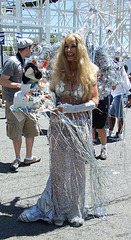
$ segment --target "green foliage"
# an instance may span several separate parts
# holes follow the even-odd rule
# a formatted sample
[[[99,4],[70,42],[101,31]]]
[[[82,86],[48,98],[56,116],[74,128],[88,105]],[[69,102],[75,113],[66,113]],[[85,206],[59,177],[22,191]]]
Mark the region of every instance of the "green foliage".
[[[57,42],[57,39],[55,35],[50,35],[50,43],[52,44]]]

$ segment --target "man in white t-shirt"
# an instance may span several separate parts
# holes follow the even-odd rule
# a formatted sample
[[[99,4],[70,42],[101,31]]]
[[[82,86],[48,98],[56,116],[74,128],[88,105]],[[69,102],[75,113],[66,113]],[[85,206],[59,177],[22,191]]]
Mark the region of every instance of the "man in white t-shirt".
[[[118,120],[118,129],[115,136],[114,137],[118,139],[122,139],[123,121],[123,103],[122,98],[123,100],[123,94],[131,88],[131,84],[130,82],[127,74],[124,67],[123,60],[122,58],[115,58],[115,62],[118,63],[118,67],[116,70],[117,79],[118,77],[120,81],[121,79],[120,83],[114,86],[112,86],[112,90],[111,93],[113,97],[113,101],[112,106],[110,110],[111,117],[110,122],[109,136],[113,137],[112,136],[113,134],[113,130],[116,122],[116,117]]]

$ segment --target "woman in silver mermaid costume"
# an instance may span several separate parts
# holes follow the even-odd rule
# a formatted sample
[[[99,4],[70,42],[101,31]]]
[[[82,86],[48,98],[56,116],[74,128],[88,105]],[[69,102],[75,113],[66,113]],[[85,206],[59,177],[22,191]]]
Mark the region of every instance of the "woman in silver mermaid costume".
[[[67,222],[73,226],[77,227],[83,225],[85,219],[88,218],[89,210],[85,205],[86,199],[85,189],[86,187],[86,161],[89,169],[90,194],[91,196],[91,209],[94,215],[101,216],[105,214],[102,208],[103,199],[102,194],[102,175],[101,170],[93,154],[92,137],[91,110],[97,106],[98,102],[97,77],[98,67],[91,62],[88,56],[86,47],[80,35],[75,33],[66,36],[62,43],[62,44],[53,61],[52,67],[53,65],[52,77],[50,86],[50,90],[55,93],[56,101],[56,107],[51,112],[49,129],[50,157],[50,175],[45,189],[35,205],[21,213],[18,219],[20,221],[31,222],[39,220],[47,221],[49,223],[53,223],[58,226],[62,226],[66,220]]]

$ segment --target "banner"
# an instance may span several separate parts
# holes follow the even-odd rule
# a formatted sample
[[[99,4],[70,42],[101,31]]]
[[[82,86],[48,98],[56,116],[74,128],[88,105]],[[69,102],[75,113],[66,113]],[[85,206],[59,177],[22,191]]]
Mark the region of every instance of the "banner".
[[[17,45],[18,41],[21,37],[21,33],[16,33],[16,43]]]

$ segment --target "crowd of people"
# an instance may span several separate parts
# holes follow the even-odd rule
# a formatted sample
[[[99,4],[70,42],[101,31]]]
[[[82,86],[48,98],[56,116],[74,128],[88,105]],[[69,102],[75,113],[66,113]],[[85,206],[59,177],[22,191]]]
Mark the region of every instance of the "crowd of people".
[[[111,114],[110,125],[108,120],[108,128],[111,133],[114,127],[115,121],[112,124],[112,119],[119,118],[119,126],[116,134],[118,138],[122,134],[123,118],[123,114],[122,93],[123,87],[129,91],[131,85],[123,66],[119,67],[119,76],[122,80],[122,85],[112,86],[112,91],[113,101],[111,104],[111,95],[110,95],[99,101],[97,82],[97,76],[99,69],[96,65],[92,63],[88,55],[86,47],[81,36],[75,32],[66,36],[63,41],[59,50],[54,57],[52,64],[52,74],[50,86],[50,90],[55,94],[56,102],[56,106],[51,110],[50,117],[49,131],[50,157],[50,172],[46,187],[35,205],[21,213],[18,219],[19,221],[30,222],[41,219],[49,223],[53,223],[58,226],[62,226],[66,220],[71,225],[75,227],[81,226],[88,215],[88,210],[85,206],[85,181],[86,177],[85,162],[87,162],[92,170],[90,176],[92,203],[92,211],[95,216],[103,216],[106,214],[102,208],[103,197],[100,189],[102,186],[101,178],[99,178],[100,169],[97,161],[95,157],[95,151],[93,147],[93,143],[97,130],[101,145],[100,159],[103,160],[107,159],[107,136],[106,132],[107,126],[107,121]],[[31,55],[33,42],[29,39],[20,39],[18,42],[18,52],[15,57],[11,57],[5,62],[0,79],[0,83],[3,87],[3,98],[6,102],[7,135],[13,142],[15,153],[15,159],[10,166],[11,170],[15,170],[20,166],[21,160],[20,152],[22,141],[22,134],[25,138],[26,144],[26,155],[24,161],[25,164],[35,163],[40,161],[40,157],[36,157],[32,156],[32,150],[35,136],[39,136],[40,132],[38,121],[34,113],[28,113],[20,123],[11,112],[10,107],[13,103],[13,97],[16,91],[18,91],[21,85],[23,71],[25,58],[29,58]],[[91,113],[93,118],[91,125]],[[93,132],[93,140],[92,137],[92,130]]]
[[[110,93],[107,97],[102,100],[100,100],[97,109],[93,110],[93,141],[95,141],[95,136],[97,141],[98,137],[101,144],[101,152],[99,157],[102,161],[107,159],[107,135],[112,141],[117,140],[115,141],[121,140],[123,139],[123,135],[124,115],[124,111],[123,113],[124,107],[128,105],[129,108],[129,103],[126,103],[124,99],[126,95],[127,98],[128,96],[128,102],[130,98],[131,83],[128,75],[127,74],[128,69],[127,65],[124,65],[124,61],[122,57],[116,57],[115,56],[114,61],[116,64],[116,68],[114,69],[116,78],[117,80],[117,84],[116,85],[112,85],[112,88]],[[114,132],[115,130],[115,126],[117,129],[116,133]],[[97,136],[95,133],[97,128]],[[117,122],[117,127],[116,125]],[[94,153],[95,155],[95,150]]]

